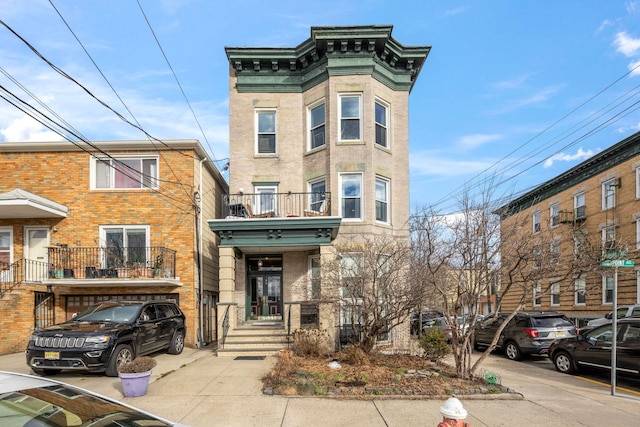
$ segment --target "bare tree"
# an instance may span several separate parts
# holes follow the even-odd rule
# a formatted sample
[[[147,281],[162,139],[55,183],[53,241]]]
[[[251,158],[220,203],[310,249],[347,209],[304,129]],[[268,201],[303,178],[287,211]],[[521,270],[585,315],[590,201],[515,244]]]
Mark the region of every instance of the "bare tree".
[[[370,352],[378,341],[387,337],[392,330],[405,322],[410,311],[416,304],[421,294],[409,276],[409,263],[410,251],[406,239],[399,239],[385,235],[376,235],[372,237],[359,236],[358,242],[336,246],[335,256],[323,258],[322,275],[322,294],[324,300],[333,300],[336,311],[340,313],[341,323],[366,353]]]

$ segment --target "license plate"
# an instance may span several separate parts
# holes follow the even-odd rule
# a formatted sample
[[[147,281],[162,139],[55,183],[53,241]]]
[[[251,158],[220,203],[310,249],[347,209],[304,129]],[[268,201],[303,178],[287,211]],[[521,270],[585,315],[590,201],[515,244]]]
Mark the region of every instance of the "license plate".
[[[59,360],[60,358],[60,352],[54,352],[48,351],[50,352],[45,352],[44,357],[48,360]]]
[[[563,331],[556,331],[555,336],[558,337],[563,337],[565,336],[565,332]]]

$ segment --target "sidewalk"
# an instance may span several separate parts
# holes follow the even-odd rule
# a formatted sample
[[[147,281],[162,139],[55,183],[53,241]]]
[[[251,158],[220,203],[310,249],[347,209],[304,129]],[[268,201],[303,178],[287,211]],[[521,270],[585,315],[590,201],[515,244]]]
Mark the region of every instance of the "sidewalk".
[[[176,356],[161,354],[154,356],[159,364],[154,369],[147,396],[123,399],[119,379],[95,375],[63,374],[52,377],[128,403],[164,417],[193,427],[216,426],[306,426],[389,426],[393,427],[434,426],[441,420],[439,409],[445,399],[425,400],[386,399],[377,397],[373,400],[344,400],[322,397],[267,396],[261,393],[261,379],[275,363],[275,358],[260,360],[237,360],[216,356],[211,350],[186,348],[182,355]],[[460,397],[469,414],[467,420],[473,427],[486,426],[596,426],[622,424],[627,425],[640,425],[640,397],[622,393],[618,396],[611,396],[609,388],[569,376],[515,362],[497,356],[488,358],[483,367],[499,374],[503,384],[519,392],[524,398],[505,400],[495,396],[484,396],[480,399],[464,396]],[[30,373],[22,354],[0,356],[0,370]]]

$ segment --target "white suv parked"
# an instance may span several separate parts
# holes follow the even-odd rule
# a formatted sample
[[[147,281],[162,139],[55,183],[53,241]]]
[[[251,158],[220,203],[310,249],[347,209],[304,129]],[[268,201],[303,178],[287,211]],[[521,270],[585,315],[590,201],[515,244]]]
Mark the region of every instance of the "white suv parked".
[[[634,316],[640,317],[640,305],[631,305],[629,306],[621,306],[617,308],[617,319]],[[610,323],[612,322],[612,312],[609,312],[608,314],[601,318],[590,320],[587,324],[588,327],[595,327]]]

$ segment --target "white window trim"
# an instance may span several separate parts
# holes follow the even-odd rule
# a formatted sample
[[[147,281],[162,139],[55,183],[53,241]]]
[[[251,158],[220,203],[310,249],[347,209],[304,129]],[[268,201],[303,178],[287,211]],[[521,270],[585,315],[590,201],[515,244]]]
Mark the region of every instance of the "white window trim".
[[[121,229],[125,230],[132,229],[145,229],[145,247],[150,247],[150,225],[130,224],[114,224],[112,225],[103,225],[99,226],[99,231],[101,246],[106,248],[106,231],[113,229]]]
[[[307,192],[310,194],[313,192],[312,185],[320,182],[324,182],[325,184],[325,198],[323,203],[327,203],[326,199],[326,195],[327,191],[326,192],[327,184],[326,177],[322,176],[314,179],[307,182]],[[323,213],[323,210],[321,210],[317,211],[313,209],[311,205],[312,201],[310,196],[307,199],[306,203],[307,209],[311,212],[316,213]],[[324,205],[320,206],[324,208]]]
[[[579,193],[574,195],[574,219],[582,218],[586,217],[586,194],[585,192],[581,192]],[[578,208],[585,206],[585,211],[584,215],[579,217],[577,212]],[[579,205],[579,198],[583,198],[583,203]]]
[[[550,228],[554,228],[559,226],[560,224],[560,207],[559,203],[553,203],[549,208],[549,224]],[[554,225],[554,218],[556,219],[556,223]],[[554,208],[556,212],[554,216]]]
[[[319,263],[321,258],[321,257],[318,253],[317,255],[312,255],[308,257],[308,278],[307,295],[307,299],[310,300],[313,298],[313,288],[312,284],[313,280],[313,261],[317,259]],[[320,278],[322,275],[321,263],[320,266]]]
[[[640,199],[640,167],[638,167],[635,169],[636,175],[636,199]]]
[[[390,105],[388,102],[376,97],[374,105],[374,126],[377,127],[378,123],[375,118],[375,104],[379,104],[385,108],[385,122],[386,122],[384,126],[386,135],[386,146],[381,145],[376,142],[375,146],[388,150],[392,149],[391,148],[391,131],[390,133],[391,125],[390,120],[391,116],[390,111]]]
[[[385,189],[386,195],[385,193],[386,201],[385,199],[386,207],[386,215],[387,221],[381,221],[376,218],[376,222],[383,224],[391,224],[391,205],[390,201],[391,191],[390,189],[391,183],[389,179],[380,176],[376,176],[375,180],[377,185],[378,181],[385,183]],[[374,194],[375,200],[376,209],[378,200],[377,195],[377,190],[375,196]]]
[[[560,306],[560,297],[561,291],[559,282],[552,282],[550,285],[550,306],[557,307],[555,306]],[[556,296],[557,294],[558,299],[558,303],[554,303],[554,296]]]
[[[637,218],[636,221],[636,249],[640,249],[640,218]]]
[[[267,108],[263,109],[254,109],[254,126],[255,131],[254,136],[254,152],[256,156],[273,156],[277,155],[278,151],[278,119],[277,110],[272,108]],[[260,153],[259,150],[259,115],[262,113],[274,113],[274,152],[272,153]]]
[[[327,145],[327,129],[326,110],[327,112],[326,105],[325,100],[321,99],[307,106],[307,130],[308,128],[307,137],[307,151],[313,151],[321,149]],[[312,110],[322,105],[325,105],[325,114],[323,124],[325,128],[324,141],[322,145],[318,147],[312,147],[312,140],[313,142],[312,133],[313,130],[312,125],[312,113],[311,115]]]
[[[613,303],[613,301],[609,302],[606,301],[606,293],[607,287],[606,289],[607,284],[607,280],[608,276],[603,275],[602,278],[602,304],[605,305],[612,305]]]
[[[90,190],[99,191],[137,191],[155,189],[159,189],[160,173],[160,168],[159,155],[149,154],[120,154],[107,157],[103,156],[90,156]],[[125,188],[115,187],[115,173],[111,172],[110,175],[110,182],[108,188],[98,188],[96,182],[97,166],[97,162],[108,161],[110,162],[109,168],[115,169],[111,162],[114,160],[137,160],[142,160],[155,159],[156,163],[156,177],[152,178],[155,185],[151,186],[142,186],[139,188]]]
[[[532,214],[532,232],[535,234],[540,232],[541,230],[541,213],[542,212],[538,211]],[[536,225],[538,225],[538,230],[536,230]]]
[[[586,304],[586,279],[582,278],[580,278],[575,280],[574,285],[574,306],[585,306]],[[585,302],[578,302],[578,295],[581,291],[584,294],[585,298]],[[579,282],[581,284],[578,286]]]
[[[364,177],[363,173],[359,172],[347,172],[339,174],[339,214],[342,218],[342,222],[359,222],[364,220],[364,204],[365,206],[364,197],[365,192],[364,187]],[[346,217],[342,217],[343,207],[343,177],[347,175],[358,175],[360,178],[360,217],[350,218]]]
[[[612,178],[603,182],[601,186],[602,198],[602,204],[601,206],[603,211],[610,209],[615,208],[617,202],[616,197],[617,199],[617,188],[615,184],[617,178]],[[611,206],[607,206],[606,203],[607,196],[611,191],[613,194],[613,200]]]
[[[14,262],[14,238],[13,227],[9,226],[3,226],[5,227],[0,227],[0,232],[8,232],[9,234],[9,262],[10,264]]]
[[[252,212],[254,215],[258,215],[267,213],[273,211],[275,217],[277,216],[278,208],[278,196],[277,198],[278,190],[278,185],[254,185],[254,192],[255,194],[253,202],[254,204],[252,207]],[[261,203],[261,190],[271,190],[274,195],[273,201],[273,205],[272,210],[265,210],[263,211]]]
[[[357,142],[363,140],[363,106],[362,93],[340,93],[338,96],[338,142]],[[359,101],[359,139],[342,139],[342,99],[347,97],[357,97]]]
[[[539,283],[535,283],[533,287],[533,299],[532,304],[535,308],[541,306],[541,284]]]

